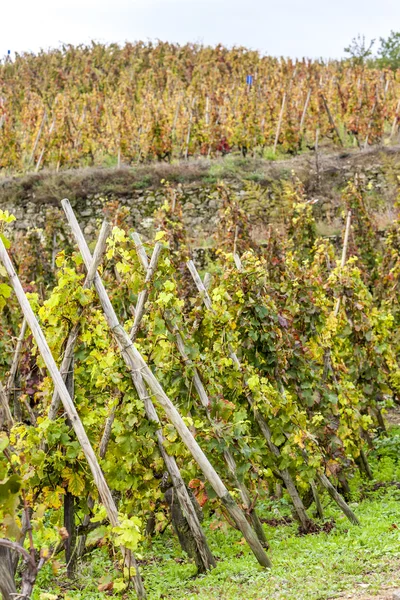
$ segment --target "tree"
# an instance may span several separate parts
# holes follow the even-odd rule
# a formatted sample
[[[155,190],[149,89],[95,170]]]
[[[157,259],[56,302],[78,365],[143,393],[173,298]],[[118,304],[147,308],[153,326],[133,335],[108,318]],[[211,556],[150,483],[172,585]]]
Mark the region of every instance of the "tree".
[[[387,67],[395,70],[400,68],[400,32],[396,32],[392,30],[388,38],[386,39],[380,37],[380,42],[381,46],[378,50],[379,59],[378,60],[380,66]]]
[[[358,34],[357,37],[353,38],[351,44],[343,50],[348,54],[350,54],[350,58],[353,63],[363,65],[367,59],[372,56],[372,49],[376,39],[372,39],[369,44],[367,44],[365,36]]]

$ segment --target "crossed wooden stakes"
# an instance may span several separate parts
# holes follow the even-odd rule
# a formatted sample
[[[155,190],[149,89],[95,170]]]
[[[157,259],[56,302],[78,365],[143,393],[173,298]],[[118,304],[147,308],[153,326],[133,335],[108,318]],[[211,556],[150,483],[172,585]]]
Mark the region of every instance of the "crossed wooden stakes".
[[[246,540],[260,565],[267,568],[272,566],[261,542],[247,520],[245,514],[235,501],[190,431],[184,422],[180,414],[135,346],[130,336],[119,322],[97,269],[101,262],[110,229],[108,223],[103,224],[93,257],[92,256],[69,201],[65,199],[61,202],[87,270],[86,287],[94,286],[100,300],[108,327],[118,346],[139,397],[143,402],[148,419],[158,424],[160,423],[151,395],[164,411],[168,419],[174,426],[187,448]],[[68,339],[62,363],[58,369],[42,330],[27,298],[2,240],[0,238],[0,258],[5,268],[21,308],[24,318],[34,337],[45,364],[54,384],[55,389],[48,416],[53,419],[57,416],[60,400],[70,422],[91,470],[94,482],[112,527],[119,526],[118,510],[97,458],[66,385],[65,380],[72,362],[74,346],[79,335],[79,324],[75,325]],[[205,567],[210,568],[215,565],[215,561],[208,547],[206,539],[174,458],[168,455],[163,444],[164,440],[161,428],[156,433],[158,444],[184,513],[194,537]],[[120,547],[125,565],[135,573],[133,580],[138,599],[146,598],[146,593],[133,551]],[[2,406],[5,401],[5,395],[1,394]]]

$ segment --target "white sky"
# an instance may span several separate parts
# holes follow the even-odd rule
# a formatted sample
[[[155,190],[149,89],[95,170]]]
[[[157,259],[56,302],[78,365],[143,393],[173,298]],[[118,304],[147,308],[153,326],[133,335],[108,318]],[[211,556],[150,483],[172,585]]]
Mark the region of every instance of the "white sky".
[[[102,42],[117,42],[160,39],[164,41],[184,43],[189,41],[207,44],[242,45],[270,54],[297,57],[309,57],[340,58],[343,54],[343,49],[358,33],[365,34],[367,39],[385,37],[393,30],[400,31],[400,0],[0,0],[0,58],[8,52],[37,51],[41,48],[57,47],[61,43],[86,43],[93,39]]]

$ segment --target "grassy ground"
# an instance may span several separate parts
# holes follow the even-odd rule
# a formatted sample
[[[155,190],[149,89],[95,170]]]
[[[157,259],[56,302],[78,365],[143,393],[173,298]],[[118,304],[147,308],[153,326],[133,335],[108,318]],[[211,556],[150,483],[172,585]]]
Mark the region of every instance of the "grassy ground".
[[[312,151],[292,157],[280,156],[278,161],[264,158],[243,157],[235,153],[222,158],[209,160],[204,158],[168,163],[152,163],[121,168],[111,167],[93,167],[62,170],[58,172],[48,169],[35,173],[30,172],[23,175],[4,177],[0,172],[0,207],[9,203],[20,204],[28,200],[33,201],[38,205],[58,203],[60,198],[67,196],[72,200],[79,200],[98,194],[103,196],[130,197],[133,193],[150,188],[159,188],[163,179],[175,184],[196,185],[213,184],[220,180],[239,183],[251,181],[266,185],[273,181],[290,176],[293,171],[304,181],[313,180],[323,187],[324,181],[330,187],[345,183],[354,172],[381,168],[391,161],[397,162],[400,151],[400,145],[389,147],[373,147],[364,152],[354,149],[339,151],[326,148],[319,156],[319,174],[315,170],[315,156]]]
[[[400,587],[400,489],[392,483],[400,481],[400,426],[392,426],[389,438],[379,440],[376,449],[368,456],[375,476],[372,482],[362,480],[357,473],[351,482],[352,507],[361,521],[361,527],[351,526],[327,496],[323,498],[326,517],[334,526],[318,534],[299,536],[295,522],[278,526],[264,525],[271,546],[270,555],[274,565],[272,571],[262,571],[238,532],[231,529],[214,529],[216,519],[207,521],[208,536],[212,550],[217,559],[217,567],[205,576],[195,577],[195,567],[183,555],[169,529],[143,551],[141,568],[150,600],[162,599],[241,600],[281,599],[288,600],[319,600],[333,598],[390,598],[389,590]],[[105,587],[112,587],[111,581],[119,576],[105,549],[99,549],[91,556],[91,560],[80,565],[79,577],[75,583],[66,581],[62,566],[56,577],[48,566],[41,574],[38,588],[33,596],[34,600],[92,600],[110,597],[122,597],[115,590],[99,591]],[[260,505],[260,512],[265,518],[278,520],[289,514],[288,502],[284,499]],[[133,592],[122,592],[123,598],[134,598]]]

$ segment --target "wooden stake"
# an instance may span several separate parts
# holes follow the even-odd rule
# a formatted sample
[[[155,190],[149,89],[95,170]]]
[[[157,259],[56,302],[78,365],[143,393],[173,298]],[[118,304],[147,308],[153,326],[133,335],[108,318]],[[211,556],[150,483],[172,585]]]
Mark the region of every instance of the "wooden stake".
[[[275,138],[273,150],[273,153],[276,154],[277,147],[279,139],[284,112],[286,101],[286,91],[283,96],[282,104],[278,122]]]
[[[192,105],[190,111],[188,130],[186,142],[185,157],[184,155],[185,160],[188,160],[189,153],[189,149],[191,133],[193,118],[193,111],[196,101],[195,97],[194,99],[193,97]]]
[[[10,403],[14,384],[19,364],[22,347],[23,342],[25,337],[27,325],[26,320],[24,317],[21,327],[14,353],[11,368],[6,387],[8,403]]]
[[[327,490],[329,494],[342,510],[349,520],[355,525],[360,525],[359,521],[342,496],[338,493],[336,489],[331,483],[327,476],[324,474],[317,473],[317,478],[322,486]]]
[[[327,113],[329,121],[336,134],[340,144],[343,148],[344,145],[336,125],[334,121],[327,102],[324,95],[321,92],[321,95],[325,109]]]
[[[319,136],[320,132],[319,128],[316,129],[315,144],[315,152],[316,172],[317,188],[319,191],[320,185],[320,175],[319,154]]]
[[[206,290],[208,291],[210,287],[212,279],[212,277],[210,273],[206,272],[205,274],[203,283]]]
[[[12,415],[9,406],[8,399],[6,391],[0,380],[0,409],[2,409],[4,421],[7,427],[7,428],[11,428],[14,423]],[[0,418],[0,427],[3,425]]]
[[[149,285],[156,269],[163,245],[157,241],[154,248],[150,263],[147,269],[145,280],[145,287],[139,294],[135,310],[134,324],[133,325],[130,333],[130,337],[133,342],[136,339],[140,326],[145,310],[145,305],[147,301],[149,293]],[[143,245],[142,247],[144,251]]]
[[[391,130],[391,134],[389,140],[391,141],[394,137],[396,133],[396,130],[398,130],[398,126],[400,107],[400,101],[399,99],[396,109],[396,113],[393,122]]]
[[[309,88],[306,99],[301,119],[300,123],[299,132],[300,141],[301,143],[304,123],[308,106],[311,96],[311,92],[312,92],[311,88]]]
[[[97,272],[97,269],[101,263],[105,252],[107,240],[111,233],[112,227],[108,221],[104,220],[95,249],[92,262],[84,283],[84,289],[88,289],[92,286],[94,278]],[[60,367],[60,372],[65,382],[73,358],[75,345],[80,331],[80,323],[78,322],[73,327],[69,334],[64,353],[64,357]],[[55,420],[57,416],[60,405],[60,397],[55,387],[48,415],[50,420]],[[84,312],[82,308],[80,315]]]
[[[375,100],[368,125],[367,129],[367,133],[363,148],[364,150],[365,151],[368,147],[368,143],[370,130],[372,126],[373,115],[374,115],[377,104],[377,100]]]
[[[155,376],[144,360],[142,356],[130,339],[128,334],[119,322],[100,277],[97,273],[94,281],[94,285],[99,296],[108,325],[123,352],[123,355],[129,358],[132,373],[139,372],[149,387],[171,423],[175,426],[178,433],[212,487],[227,509],[244,536],[260,564],[267,568],[271,567],[270,561],[257,537],[247,521],[242,511],[236,504],[219,476],[184,422],[180,414],[165,392]],[[70,204],[68,200],[64,199],[62,205],[86,266],[90,269],[91,259],[90,252]]]
[[[348,211],[347,218],[346,227],[342,252],[341,263],[340,267],[343,269],[345,265],[346,261],[348,244],[350,231],[351,221],[351,211]],[[341,299],[340,295],[337,300],[336,305],[334,311],[334,316],[337,317],[340,307]]]
[[[316,506],[316,510],[319,518],[322,520],[324,519],[323,509],[322,506],[317,488],[313,480],[310,483],[314,500]]]
[[[281,477],[291,498],[297,514],[304,529],[308,531],[310,521],[303,503],[300,497],[288,469],[278,470],[279,477]],[[260,429],[268,444],[270,451],[276,458],[280,458],[280,450],[272,443],[272,435],[269,427],[264,417],[255,407],[256,403],[254,401],[251,391],[248,386],[246,379],[243,382],[248,403],[253,410],[254,417]],[[197,288],[207,309],[214,313],[211,300],[205,287],[198,273],[193,261],[188,261],[187,265],[191,273]],[[242,366],[235,352],[229,349],[230,357],[238,369],[242,372]]]
[[[43,129],[45,123],[47,119],[47,112],[45,108],[44,112],[40,126],[35,140],[30,159],[29,164],[33,164],[34,158],[36,151]]]
[[[35,339],[40,352],[60,397],[68,417],[91,470],[95,484],[112,526],[119,526],[118,511],[111,493],[82,423],[62,377],[58,369],[44,335],[23,290],[23,289],[3,242],[0,237],[0,259],[8,274],[10,281],[27,322]],[[135,568],[136,572],[134,582],[137,595],[141,599],[146,597],[142,581],[134,555],[129,550],[121,548],[126,563]]]
[[[148,258],[140,237],[138,233],[136,232],[132,233],[132,238],[134,242],[136,250],[138,254],[140,260],[145,270],[147,271],[149,264]]]

